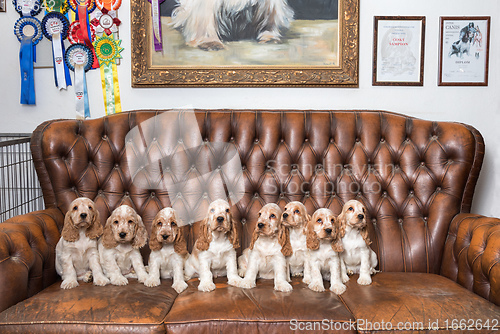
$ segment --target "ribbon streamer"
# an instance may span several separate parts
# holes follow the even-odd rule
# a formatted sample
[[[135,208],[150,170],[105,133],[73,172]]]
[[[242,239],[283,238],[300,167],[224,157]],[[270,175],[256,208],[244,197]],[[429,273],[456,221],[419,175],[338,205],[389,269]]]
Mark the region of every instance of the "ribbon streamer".
[[[40,21],[33,17],[27,16],[29,17],[22,17],[15,22],[14,32],[21,44],[19,56],[21,77],[21,92],[20,103],[25,104],[32,105],[36,104],[36,100],[34,80],[34,66],[33,64],[36,60],[36,46],[43,36]]]
[[[160,4],[165,0],[148,0],[151,4],[152,15],[153,31],[153,37],[155,49],[156,52],[160,52],[163,51],[162,42],[162,32],[160,12]]]
[[[71,85],[71,80],[69,75],[69,71],[64,61],[64,45],[63,41],[67,36],[69,28],[69,22],[65,16],[58,12],[51,12],[46,15],[42,21],[42,26],[43,32],[46,38],[52,41],[52,43],[55,84],[59,89],[59,90],[64,89],[69,85]]]
[[[95,51],[101,65],[101,79],[106,115],[121,112],[121,103],[118,79],[118,74],[116,64],[117,59],[122,58],[120,54],[123,50],[120,46],[122,40],[115,40],[110,36],[103,35],[94,42]]]
[[[74,81],[75,97],[76,117],[81,119],[90,117],[90,110],[87,89],[85,72],[89,70],[92,66],[93,59],[92,52],[85,44],[72,44],[67,50],[65,56],[65,61],[69,69],[75,72]]]

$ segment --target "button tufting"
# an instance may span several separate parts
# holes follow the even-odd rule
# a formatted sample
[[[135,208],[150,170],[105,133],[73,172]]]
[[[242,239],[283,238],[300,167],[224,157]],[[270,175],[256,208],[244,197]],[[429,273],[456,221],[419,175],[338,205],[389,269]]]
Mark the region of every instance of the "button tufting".
[[[424,164],[426,163],[422,161],[420,164],[422,166],[426,165]]]
[[[242,224],[246,224],[246,219],[244,218],[242,218],[241,221]]]
[[[387,197],[388,194],[387,191],[383,191],[382,195],[385,197]]]
[[[414,191],[412,190],[410,190],[409,193],[410,195],[414,195]]]
[[[153,192],[151,192],[150,196],[153,197],[155,197],[155,193]]]
[[[386,139],[382,138],[381,137],[380,142],[385,142],[385,140]]]
[[[398,221],[399,224],[403,223],[403,219],[399,218]]]
[[[129,196],[130,194],[127,190],[125,193],[126,196]]]
[[[356,138],[355,140],[356,142],[360,142],[360,138]]]
[[[307,138],[305,138],[304,141],[307,142],[310,140]]]
[[[436,190],[436,191],[440,192],[438,191],[441,191],[442,188],[441,187],[437,187]]]
[[[279,197],[280,195],[280,198],[284,198],[284,193],[280,193]]]
[[[232,135],[230,138],[230,141],[234,141],[234,137]]]
[[[258,192],[254,193],[254,197],[256,198],[260,195],[257,193]]]
[[[257,143],[259,142],[259,139],[257,138],[255,138],[254,142]]]
[[[330,143],[333,143],[334,142],[334,138],[330,138]]]
[[[282,144],[284,141],[284,139],[282,137],[280,141]]]

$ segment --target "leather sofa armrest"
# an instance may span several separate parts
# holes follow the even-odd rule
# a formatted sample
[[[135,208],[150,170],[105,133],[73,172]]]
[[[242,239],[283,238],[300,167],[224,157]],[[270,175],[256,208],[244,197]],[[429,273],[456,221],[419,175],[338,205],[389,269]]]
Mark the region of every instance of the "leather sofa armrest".
[[[465,213],[456,215],[450,226],[444,250],[443,259],[441,267],[441,275],[447,277],[495,304],[500,306],[500,219]]]
[[[58,277],[55,268],[55,248],[60,236],[60,230],[63,226],[64,216],[58,208],[52,208],[17,216],[0,223],[0,312],[17,303],[37,293],[57,281]]]

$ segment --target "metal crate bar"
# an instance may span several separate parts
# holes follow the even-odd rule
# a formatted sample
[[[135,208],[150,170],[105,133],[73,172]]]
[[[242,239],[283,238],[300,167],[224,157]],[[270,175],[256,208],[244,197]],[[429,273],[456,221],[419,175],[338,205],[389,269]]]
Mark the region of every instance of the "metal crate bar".
[[[44,206],[42,193],[32,159],[30,148],[30,135],[22,134],[0,134],[0,223],[17,215],[28,213],[33,211],[42,210]]]

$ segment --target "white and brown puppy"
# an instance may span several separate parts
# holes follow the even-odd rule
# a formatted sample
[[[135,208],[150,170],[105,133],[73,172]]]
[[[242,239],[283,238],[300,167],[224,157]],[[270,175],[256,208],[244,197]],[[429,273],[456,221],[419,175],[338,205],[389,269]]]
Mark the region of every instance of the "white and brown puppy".
[[[82,280],[85,282],[93,281],[94,285],[104,286],[110,282],[103,274],[99,260],[97,245],[97,239],[102,235],[103,231],[98,212],[93,201],[87,198],[81,197],[71,202],[69,209],[65,215],[64,224],[60,239],[56,246],[56,257],[55,261],[56,271],[62,278],[61,288],[66,289],[70,289],[79,285],[78,280]]]
[[[285,205],[282,217],[282,224],[289,229],[290,235],[290,241],[293,253],[290,257],[287,257],[287,261],[291,276],[303,276],[304,264],[307,253],[306,236],[305,228],[310,218],[304,205],[301,202],[293,201]]]
[[[287,281],[288,277],[286,257],[293,255],[288,229],[281,222],[282,212],[278,205],[272,203],[268,203],[259,211],[257,223],[255,227],[249,247],[243,252],[238,261],[241,270],[239,274],[244,274],[242,288],[252,288],[256,286],[256,278],[270,279],[274,279],[274,289],[278,291],[287,292],[292,291],[292,287]]]
[[[340,257],[339,253],[343,251],[342,242],[342,231],[336,217],[331,210],[325,208],[321,208],[315,211],[306,228],[307,246],[309,250],[305,265],[303,282],[306,283],[311,290],[318,292],[324,291],[323,279],[330,281],[330,290],[338,295],[343,293],[347,287],[341,282],[341,270]]]
[[[113,285],[128,285],[128,278],[138,278],[139,282],[144,283],[148,276],[144,266],[142,256],[139,250],[146,244],[148,235],[142,219],[133,208],[127,205],[121,205],[113,211],[111,215],[107,220],[103,235],[98,244],[101,265],[105,274],[110,280]]]
[[[180,30],[187,44],[194,47],[198,47],[204,50],[219,50],[224,48],[222,41],[232,41],[244,39],[255,39],[262,43],[280,41],[284,31],[288,29],[293,18],[294,13],[285,0],[178,0],[179,6],[175,8],[172,14],[172,26]]]
[[[232,217],[229,203],[225,200],[221,199],[217,199],[209,205],[207,216],[202,222],[200,234],[194,246],[193,251],[187,260],[185,266],[185,272],[186,280],[194,276],[199,276],[200,283],[197,290],[208,292],[216,288],[212,277],[227,276],[228,280],[228,284],[239,287],[241,283],[241,279],[238,275],[237,271],[236,254],[236,249],[240,247],[236,223]]]
[[[167,207],[158,212],[152,223],[152,230],[149,245],[151,252],[149,258],[149,277],[144,283],[147,287],[152,287],[160,285],[160,278],[165,279],[173,278],[172,288],[179,294],[187,288],[187,284],[184,280],[184,260],[188,253],[186,241],[180,228],[181,224],[176,212],[173,208]]]
[[[344,250],[341,254],[342,266],[342,281],[346,283],[349,279],[348,274],[359,274],[358,284],[363,285],[369,285],[372,281],[370,276],[378,271],[374,268],[378,265],[377,255],[369,246],[371,242],[368,236],[366,213],[366,209],[362,203],[356,200],[351,200],[346,202],[338,219],[342,227],[346,231],[342,239]]]

